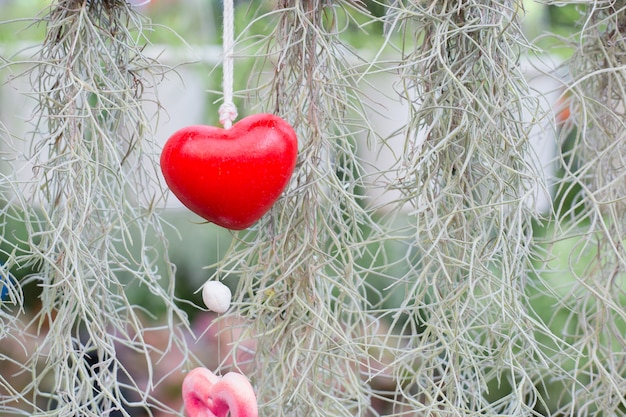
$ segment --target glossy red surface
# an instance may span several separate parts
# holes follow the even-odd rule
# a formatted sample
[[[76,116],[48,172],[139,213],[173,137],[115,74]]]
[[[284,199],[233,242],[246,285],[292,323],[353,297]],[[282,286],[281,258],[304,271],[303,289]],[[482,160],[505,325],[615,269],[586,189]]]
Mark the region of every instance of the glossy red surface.
[[[200,125],[188,126],[177,131],[167,140],[161,155],[161,168],[168,186],[171,190],[186,207],[207,220],[228,229],[241,230],[251,226],[269,210],[287,186],[296,164],[298,145],[296,135],[292,127],[285,120],[270,114],[256,114],[242,119],[229,129]]]

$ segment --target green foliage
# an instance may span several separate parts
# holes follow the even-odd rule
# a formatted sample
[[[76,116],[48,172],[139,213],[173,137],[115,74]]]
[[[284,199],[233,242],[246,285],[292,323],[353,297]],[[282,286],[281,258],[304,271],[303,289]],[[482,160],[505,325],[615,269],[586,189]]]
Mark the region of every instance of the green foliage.
[[[179,414],[181,410],[157,395],[163,361],[176,352],[174,375],[198,363],[246,372],[256,389],[262,415],[295,416],[461,415],[466,416],[623,416],[626,407],[621,384],[626,375],[625,185],[624,1],[577,2],[456,1],[309,1],[243,2],[236,8],[236,102],[241,114],[274,112],[294,124],[301,151],[291,185],[270,212],[250,230],[235,234],[160,209],[165,196],[156,177],[158,150],[142,96],[173,72],[162,62],[148,56],[144,47],[166,45],[168,50],[195,51],[220,41],[221,13],[217,2],[190,3],[185,14],[178,5],[152,1],[149,20],[121,0],[61,0],[47,7],[39,19],[18,20],[38,14],[25,2],[14,3],[0,31],[0,39],[10,39],[15,27],[24,25],[25,40],[44,40],[29,72],[36,103],[31,149],[25,154],[3,153],[0,259],[19,284],[0,305],[0,353],[15,373],[34,377],[21,386],[0,373],[0,412],[43,415],[98,415],[116,411]],[[216,330],[203,324],[198,290],[206,277],[223,280],[234,290],[233,308],[213,322],[225,334],[232,330],[232,351],[220,356],[221,347],[201,346],[211,358],[194,356],[192,339]],[[560,80],[571,117],[558,121],[542,104],[550,92],[532,90],[519,59],[556,51],[566,58],[561,71],[544,75]],[[552,208],[540,213],[531,202],[545,182],[530,143],[537,127],[557,145]],[[207,70],[206,62],[195,67],[208,72],[206,124],[216,124],[222,74],[219,62]],[[548,35],[527,41],[522,24],[524,11],[544,23]],[[27,181],[10,169],[25,161],[37,168]],[[7,341],[22,346],[26,359],[1,346]],[[166,348],[146,336],[164,329]],[[19,60],[10,53],[2,62],[10,70]],[[14,137],[2,128],[3,144],[11,146]],[[130,361],[122,357],[129,349],[139,355]],[[95,365],[84,361],[95,354]],[[139,382],[142,371],[150,382]]]

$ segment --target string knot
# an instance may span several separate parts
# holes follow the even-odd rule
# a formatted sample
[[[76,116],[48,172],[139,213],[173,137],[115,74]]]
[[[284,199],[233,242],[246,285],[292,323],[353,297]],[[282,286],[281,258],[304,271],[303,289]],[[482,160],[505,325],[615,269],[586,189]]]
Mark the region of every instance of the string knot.
[[[232,125],[232,122],[237,118],[238,114],[236,106],[231,102],[224,102],[219,109],[219,122],[223,125],[225,129],[229,129]]]

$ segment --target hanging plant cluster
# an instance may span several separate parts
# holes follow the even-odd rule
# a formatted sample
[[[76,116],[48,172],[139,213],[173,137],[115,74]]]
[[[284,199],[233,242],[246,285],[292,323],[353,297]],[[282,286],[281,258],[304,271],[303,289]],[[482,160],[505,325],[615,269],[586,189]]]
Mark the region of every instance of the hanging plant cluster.
[[[33,377],[20,385],[0,373],[0,413],[61,416],[140,415],[185,415],[189,417],[462,415],[467,416],[605,416],[626,414],[623,383],[625,375],[626,233],[624,47],[626,3],[618,1],[557,2],[577,10],[583,23],[560,70],[543,75],[560,84],[554,103],[534,87],[519,59],[549,52],[524,38],[522,2],[489,0],[364,2],[344,0],[250,2],[236,10],[234,0],[221,1],[223,17],[219,127],[201,123],[173,128],[164,144],[157,144],[143,97],[168,70],[144,53],[146,20],[131,3],[120,0],[57,0],[45,10],[45,38],[28,71],[36,104],[29,152],[7,160],[14,172],[0,175],[1,223],[0,312],[0,360],[12,365],[11,374]],[[226,229],[233,240],[199,289],[204,307],[182,298],[175,289],[189,285],[170,260],[165,205],[169,193],[202,219],[192,233],[204,236]],[[532,143],[538,130],[557,149],[549,164],[559,167],[555,178],[546,179]],[[167,401],[159,388],[171,375],[178,377]],[[233,99],[238,90],[246,107],[238,110]],[[163,331],[166,341],[161,345],[149,336]],[[546,195],[545,210],[535,203],[539,195]],[[10,133],[1,128],[0,137],[9,145]],[[15,232],[15,223],[27,229],[24,237]],[[234,77],[244,73],[246,87]],[[133,299],[133,288],[145,296]],[[32,300],[26,290],[37,287]]]

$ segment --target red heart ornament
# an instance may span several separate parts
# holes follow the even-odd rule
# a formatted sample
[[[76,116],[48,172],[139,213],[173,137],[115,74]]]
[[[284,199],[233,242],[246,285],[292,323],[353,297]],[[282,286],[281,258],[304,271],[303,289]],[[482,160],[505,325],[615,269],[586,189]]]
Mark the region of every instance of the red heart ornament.
[[[281,118],[270,114],[255,114],[242,119],[229,129],[200,125],[188,126],[177,131],[168,140],[163,149],[160,160],[162,173],[169,188],[187,208],[209,221],[228,229],[241,230],[250,226],[263,216],[272,206],[286,187],[295,167],[297,156],[297,137],[292,127]]]

